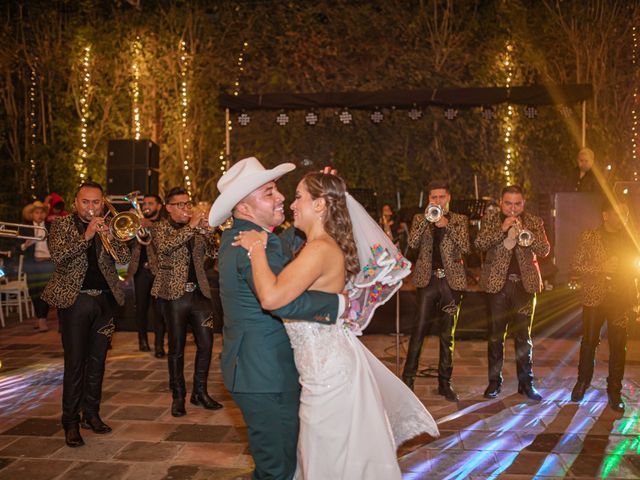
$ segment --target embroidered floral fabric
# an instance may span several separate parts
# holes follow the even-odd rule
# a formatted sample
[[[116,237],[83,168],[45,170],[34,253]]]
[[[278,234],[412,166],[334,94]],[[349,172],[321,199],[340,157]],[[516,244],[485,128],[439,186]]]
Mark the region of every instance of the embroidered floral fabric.
[[[348,326],[356,335],[360,335],[368,325],[376,309],[390,299],[402,285],[402,280],[410,273],[411,263],[402,255],[380,227],[365,210],[351,195],[347,194],[347,204],[353,228],[353,233],[358,253],[361,269],[357,276],[348,283],[347,288],[351,302]]]

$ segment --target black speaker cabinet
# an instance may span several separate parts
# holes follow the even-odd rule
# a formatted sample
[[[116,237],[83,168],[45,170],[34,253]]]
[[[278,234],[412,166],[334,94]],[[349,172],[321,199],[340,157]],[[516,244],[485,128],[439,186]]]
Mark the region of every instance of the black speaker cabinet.
[[[111,195],[123,195],[138,189],[144,194],[158,194],[159,184],[159,147],[150,140],[140,140],[123,139],[119,140],[110,140],[108,144],[107,169],[107,192]]]
[[[556,193],[554,201],[555,218],[554,225],[555,236],[554,249],[554,258],[557,269],[556,282],[561,283],[565,282],[571,277],[571,260],[577,246],[582,231],[597,227],[602,222],[601,209],[602,198],[598,195],[585,193]]]

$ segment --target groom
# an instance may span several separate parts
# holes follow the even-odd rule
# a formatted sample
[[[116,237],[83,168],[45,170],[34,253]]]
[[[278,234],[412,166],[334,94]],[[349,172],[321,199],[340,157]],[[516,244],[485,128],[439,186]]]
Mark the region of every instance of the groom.
[[[223,232],[219,253],[220,292],[224,313],[222,372],[225,385],[242,412],[248,431],[250,450],[255,462],[254,480],[269,479],[292,479],[296,468],[296,451],[299,423],[298,416],[300,389],[292,349],[281,319],[286,318],[334,323],[344,308],[344,296],[311,291],[306,292],[288,305],[272,312],[263,311],[256,295],[251,273],[250,252],[231,245],[238,232],[248,230],[265,230],[269,232],[266,248],[270,267],[276,276],[291,259],[279,238],[271,232],[284,221],[284,197],[277,189],[275,181],[296,167],[290,163],[281,164],[270,170],[265,169],[256,158],[250,157],[237,162],[222,176],[217,185],[220,194],[214,203],[209,214],[209,224],[217,227],[229,217],[233,215],[233,226]],[[263,248],[263,244],[256,244],[251,248]]]

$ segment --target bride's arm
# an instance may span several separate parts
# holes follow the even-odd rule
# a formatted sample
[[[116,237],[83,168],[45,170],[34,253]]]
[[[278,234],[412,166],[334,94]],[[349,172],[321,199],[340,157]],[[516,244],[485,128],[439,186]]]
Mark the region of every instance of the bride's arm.
[[[298,256],[291,262],[276,276],[269,266],[265,248],[267,241],[267,232],[247,231],[234,243],[247,249],[250,260],[254,286],[262,307],[266,310],[274,310],[289,304],[303,293],[319,278],[323,271],[323,265],[326,260],[326,244],[320,241],[312,242],[304,247]]]

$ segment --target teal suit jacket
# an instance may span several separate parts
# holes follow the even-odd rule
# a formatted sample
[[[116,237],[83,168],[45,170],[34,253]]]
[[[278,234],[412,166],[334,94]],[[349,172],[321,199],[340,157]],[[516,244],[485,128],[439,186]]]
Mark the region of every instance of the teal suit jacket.
[[[291,345],[281,320],[285,318],[335,323],[339,306],[338,295],[320,292],[308,291],[289,304],[273,312],[263,310],[257,298],[252,278],[250,260],[245,249],[231,245],[238,232],[246,230],[263,231],[260,227],[246,220],[234,219],[234,226],[223,232],[219,252],[219,271],[220,293],[224,314],[223,334],[224,338],[221,365],[224,382],[227,389],[235,393],[273,393],[299,390],[298,373],[295,367]],[[290,249],[284,249],[279,237],[269,232],[266,252],[271,269],[277,275],[291,259],[287,253]]]

